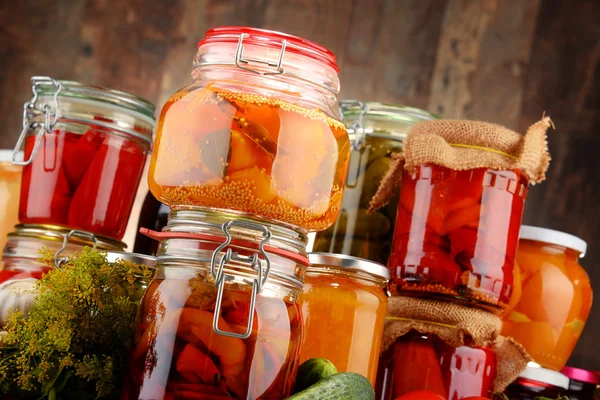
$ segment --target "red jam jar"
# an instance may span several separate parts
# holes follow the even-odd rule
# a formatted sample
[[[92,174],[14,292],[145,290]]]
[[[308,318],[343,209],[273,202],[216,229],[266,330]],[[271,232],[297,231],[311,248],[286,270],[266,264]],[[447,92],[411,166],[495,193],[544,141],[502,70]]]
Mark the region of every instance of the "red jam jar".
[[[489,348],[464,346],[458,347],[451,346],[433,334],[422,334],[416,331],[412,331],[398,339],[390,348],[381,354],[376,386],[377,400],[390,400],[409,393],[422,390],[434,392],[448,400],[459,400],[464,397],[477,396],[489,396],[493,391],[493,383],[496,376],[497,364],[495,352]]]
[[[514,262],[528,182],[524,174],[517,170],[507,170],[501,171],[483,168],[458,171],[435,165],[420,165],[413,174],[404,171],[394,235],[392,252],[387,264],[391,273],[390,290],[393,295],[413,295],[431,297],[451,298],[459,302],[482,307],[498,313],[508,304],[512,291]]]
[[[42,224],[67,227],[117,239],[123,238],[152,141],[152,133],[155,122],[153,105],[142,98],[123,92],[66,81],[58,81],[45,77],[32,77],[33,98],[25,105],[23,128],[14,153],[24,145],[25,155],[23,162],[13,159],[14,164],[24,165],[19,210],[19,221],[24,224]]]
[[[598,400],[595,396],[600,385],[600,374],[594,372],[572,367],[565,367],[560,371],[569,378],[569,387],[567,392],[565,395],[571,400]]]
[[[532,400],[541,397],[551,399],[557,399],[566,394],[569,386],[569,378],[563,374],[559,372],[535,366],[528,366],[514,382],[509,385],[505,391],[505,395],[511,400]],[[593,400],[593,398],[587,399],[585,400]]]

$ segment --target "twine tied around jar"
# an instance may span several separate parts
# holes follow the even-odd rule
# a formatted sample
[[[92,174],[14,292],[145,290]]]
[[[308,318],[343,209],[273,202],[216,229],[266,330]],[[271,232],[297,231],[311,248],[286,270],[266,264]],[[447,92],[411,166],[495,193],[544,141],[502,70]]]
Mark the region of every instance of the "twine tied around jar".
[[[531,358],[522,346],[511,338],[507,338],[500,335],[502,323],[499,317],[486,311],[448,302],[400,296],[394,296],[389,299],[388,312],[385,323],[382,344],[382,352],[386,351],[397,339],[413,330],[423,334],[434,334],[449,345],[453,347],[467,346],[484,347],[489,347],[495,352],[497,359],[497,372],[494,382],[494,392],[502,392],[511,382],[515,380],[524,369]]]
[[[523,135],[499,125],[479,121],[459,120],[438,120],[424,121],[413,126],[408,135],[402,154],[393,154],[390,168],[382,180],[376,193],[371,200],[368,212],[370,213],[386,205],[397,191],[401,183],[403,170],[413,173],[419,165],[433,164],[455,170],[466,170],[478,168],[486,168],[500,170],[521,170],[531,184],[539,183],[545,179],[550,160],[547,142],[547,129],[554,126],[549,117],[544,116],[541,120],[531,125]]]

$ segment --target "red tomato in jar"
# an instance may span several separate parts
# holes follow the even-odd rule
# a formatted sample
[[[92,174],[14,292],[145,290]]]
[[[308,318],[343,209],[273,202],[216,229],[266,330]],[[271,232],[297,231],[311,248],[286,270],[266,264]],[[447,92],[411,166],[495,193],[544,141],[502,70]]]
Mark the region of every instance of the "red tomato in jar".
[[[414,391],[401,396],[394,399],[395,400],[446,400],[446,398],[434,392],[423,390]]]

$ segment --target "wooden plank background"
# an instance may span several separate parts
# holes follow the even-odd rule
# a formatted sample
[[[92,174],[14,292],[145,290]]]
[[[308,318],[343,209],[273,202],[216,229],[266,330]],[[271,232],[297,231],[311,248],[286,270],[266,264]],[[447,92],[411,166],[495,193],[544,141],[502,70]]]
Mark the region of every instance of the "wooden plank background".
[[[600,235],[600,174],[600,34],[600,3],[596,0],[336,0],[169,0],[148,2],[143,0],[4,0],[0,2],[0,148],[12,147],[20,130],[21,106],[30,96],[29,77],[37,74],[92,83],[138,94],[162,106],[168,96],[191,81],[190,74],[196,43],[207,29],[221,25],[246,25],[284,31],[316,41],[331,49],[338,56],[342,85],[341,97],[397,103],[424,108],[448,117],[479,119],[499,123],[522,132],[545,112],[553,118],[557,130],[550,132],[550,147],[553,157],[547,181],[531,189],[524,222],[574,233],[587,241],[590,247],[583,262],[600,293],[600,254],[595,245]],[[596,301],[590,319],[571,361],[572,365],[599,370],[600,301]]]

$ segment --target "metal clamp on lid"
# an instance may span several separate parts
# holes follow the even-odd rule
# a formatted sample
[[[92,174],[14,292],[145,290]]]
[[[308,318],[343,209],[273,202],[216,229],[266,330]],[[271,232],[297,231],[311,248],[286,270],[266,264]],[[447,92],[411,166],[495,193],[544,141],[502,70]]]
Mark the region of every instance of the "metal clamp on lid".
[[[271,264],[270,260],[264,249],[264,245],[268,242],[271,237],[271,233],[268,228],[260,224],[241,220],[233,220],[223,224],[222,229],[226,236],[226,240],[214,250],[211,259],[211,274],[218,289],[214,316],[213,321],[213,330],[220,335],[236,338],[243,339],[250,337],[253,325],[256,297],[261,290],[269,275]],[[218,326],[219,318],[221,311],[222,298],[224,292],[225,282],[233,280],[234,276],[225,274],[224,269],[225,265],[231,261],[235,261],[249,263],[251,268],[256,271],[258,275],[252,282],[252,288],[247,329],[245,333],[241,334],[230,332],[220,330]],[[252,230],[256,230],[263,233],[263,238],[259,245],[258,253],[255,253],[250,256],[242,256],[228,247],[231,244],[232,238],[229,230],[235,226]],[[216,257],[227,247],[225,254],[218,262]],[[262,260],[258,257],[262,255]],[[264,268],[262,261],[264,261]]]
[[[344,115],[345,111],[348,107],[356,106],[360,107],[362,111],[360,113],[358,117],[358,121],[353,123],[351,127],[354,134],[354,137],[351,143],[352,147],[354,151],[360,150],[364,143],[366,135],[366,131],[364,127],[364,123],[363,119],[365,114],[369,112],[368,104],[357,100],[342,100],[339,102],[340,106],[340,114],[343,120]]]
[[[89,232],[77,230],[72,230],[67,234],[66,234],[64,238],[62,247],[55,253],[54,258],[55,264],[58,269],[63,265],[69,262],[70,258],[69,256],[59,258],[60,254],[67,248],[69,243],[69,239],[73,236],[79,236],[90,240],[93,244],[93,248],[96,249],[97,245],[97,239],[95,235]]]
[[[287,41],[282,39],[282,45],[280,54],[277,62],[254,59],[246,58],[248,59],[243,58],[243,52],[244,48],[243,43],[243,39],[249,35],[244,33],[240,35],[236,51],[235,66],[241,69],[261,75],[265,76],[270,75],[282,75],[285,71],[282,65],[285,52],[287,45]],[[275,67],[277,71],[271,72],[264,72],[247,67],[241,64],[249,64],[249,62],[257,63],[266,65],[270,67]]]
[[[59,101],[58,97],[62,89],[61,83],[49,77],[31,77],[33,95],[32,99],[24,104],[23,113],[23,128],[13,152],[12,162],[16,165],[27,166],[32,162],[37,152],[44,133],[51,133],[59,118]],[[32,151],[28,159],[20,160],[18,156],[20,150],[24,143],[29,128],[38,129],[34,146]],[[36,104],[39,97],[38,89],[42,86],[55,86],[56,90],[53,95],[54,107],[55,109],[53,114],[51,107],[48,103],[44,102],[40,105]],[[35,122],[31,120],[35,113],[41,113],[44,117],[44,123]]]

